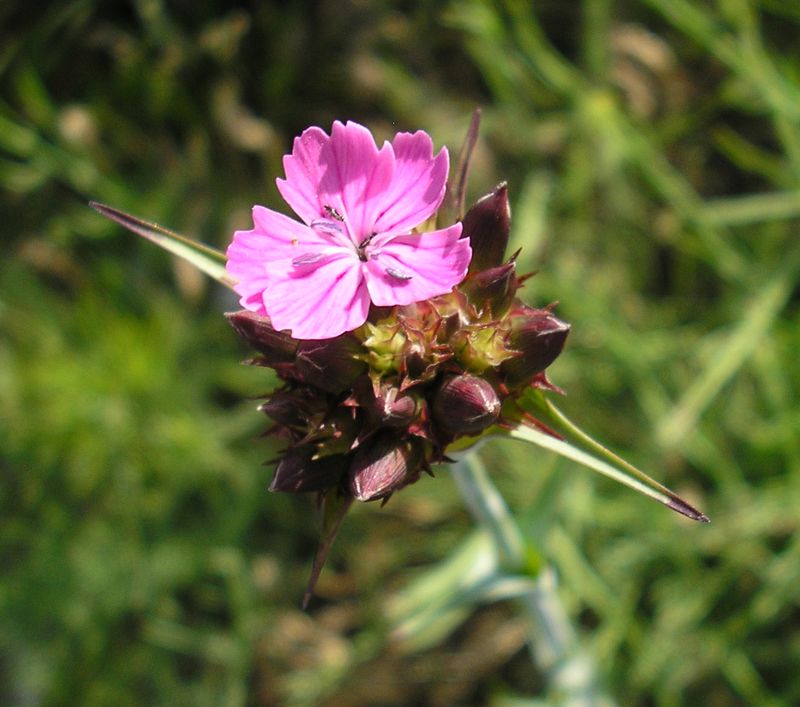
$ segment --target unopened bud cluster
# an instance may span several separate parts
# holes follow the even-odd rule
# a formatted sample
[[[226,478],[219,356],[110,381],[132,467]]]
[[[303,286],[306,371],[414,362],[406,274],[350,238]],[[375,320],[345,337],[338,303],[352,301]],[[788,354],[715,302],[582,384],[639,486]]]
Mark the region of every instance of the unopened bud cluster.
[[[556,318],[548,308],[534,309],[515,297],[521,282],[513,259],[503,263],[511,221],[505,185],[501,185],[474,205],[463,220],[464,236],[470,238],[474,258],[467,278],[448,295],[406,306],[372,309],[366,325],[334,339],[301,342],[273,329],[268,319],[243,310],[227,316],[239,335],[259,354],[249,363],[272,368],[285,383],[260,406],[274,423],[272,430],[287,446],[278,462],[270,490],[296,492],[337,490],[360,501],[386,499],[395,491],[415,481],[436,462],[447,461],[446,448],[459,438],[479,436],[494,426],[516,425],[514,401],[530,386],[551,387],[544,372],[562,350],[570,326]]]

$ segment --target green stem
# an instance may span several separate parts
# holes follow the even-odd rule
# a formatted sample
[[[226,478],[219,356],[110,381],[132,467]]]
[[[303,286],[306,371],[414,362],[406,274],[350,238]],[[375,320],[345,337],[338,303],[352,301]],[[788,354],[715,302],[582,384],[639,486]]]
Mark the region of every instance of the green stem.
[[[518,594],[517,602],[526,615],[530,628],[528,637],[535,663],[547,678],[549,703],[573,707],[606,706],[614,703],[600,693],[594,664],[589,655],[585,653],[579,643],[557,591],[556,574],[552,567],[544,567],[537,572],[533,582],[526,582],[530,588]],[[504,500],[492,482],[485,467],[474,452],[452,467],[452,474],[468,509],[478,523],[492,538],[502,567],[506,571],[530,576],[531,540],[524,537]]]
[[[504,569],[515,572],[523,571],[525,564],[525,541],[504,500],[490,479],[488,472],[477,454],[471,453],[452,467],[452,475],[470,512],[480,526],[488,532],[493,541],[500,559],[500,564]]]

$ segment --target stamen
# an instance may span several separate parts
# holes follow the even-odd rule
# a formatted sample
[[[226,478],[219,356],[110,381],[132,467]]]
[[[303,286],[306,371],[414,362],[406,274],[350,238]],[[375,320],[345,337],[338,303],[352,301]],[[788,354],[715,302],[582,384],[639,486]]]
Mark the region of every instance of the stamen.
[[[297,268],[312,266],[316,265],[323,261],[328,257],[323,253],[304,253],[292,260],[292,265]]]
[[[309,227],[325,234],[336,236],[343,234],[344,230],[340,224],[334,221],[323,219],[314,219],[309,225]]]
[[[392,277],[399,280],[406,281],[412,279],[412,275],[405,272],[391,267],[386,268],[386,273]]]
[[[360,260],[363,262],[369,261],[369,257],[367,249],[373,238],[378,234],[372,233],[364,238],[358,245],[356,250]]]

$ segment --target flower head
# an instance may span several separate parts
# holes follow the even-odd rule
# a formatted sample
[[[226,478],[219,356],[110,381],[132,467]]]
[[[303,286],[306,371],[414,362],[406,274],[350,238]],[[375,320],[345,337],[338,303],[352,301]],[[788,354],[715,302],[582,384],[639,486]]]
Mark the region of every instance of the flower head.
[[[470,247],[467,238],[458,240],[461,225],[433,233],[395,235],[439,206],[447,153],[432,158],[431,142],[425,134],[399,135],[379,152],[361,126],[335,124],[330,138],[314,127],[305,132],[286,161],[287,180],[279,183],[284,196],[306,222],[305,226],[257,206],[255,230],[236,234],[229,269],[239,277],[243,304],[269,312],[269,318],[250,310],[229,315],[229,321],[246,342],[261,354],[249,363],[272,367],[284,384],[260,406],[273,423],[269,431],[285,443],[269,490],[278,492],[319,494],[323,509],[323,531],[309,586],[311,592],[344,512],[353,500],[386,502],[393,493],[419,480],[434,464],[450,461],[449,451],[465,447],[483,436],[522,424],[543,425],[517,405],[530,387],[555,389],[544,372],[560,353],[570,328],[548,308],[535,310],[516,296],[525,277],[517,277],[515,256],[503,263],[510,222],[506,189],[503,184],[469,210],[463,221],[466,236],[475,237],[473,244],[479,268],[468,274]],[[343,161],[342,174],[347,174],[347,161],[335,150],[338,140],[355,142],[363,137],[362,154],[391,154],[403,188],[395,192],[392,181],[378,172],[383,157],[374,158],[374,176],[362,179],[357,195],[345,189],[337,202],[329,190],[308,204],[301,200],[301,187],[312,183],[320,194],[327,179],[308,165],[327,164],[320,156],[323,147]],[[353,331],[341,331],[326,297],[333,297],[334,303],[353,302],[338,290],[348,278],[357,279],[368,298],[363,312],[349,320]],[[276,224],[290,224],[301,250],[266,228]],[[242,273],[255,272],[256,258],[244,258],[251,246],[263,260],[263,279],[248,280]],[[351,238],[365,223],[378,234],[362,247]],[[370,199],[371,187],[380,179],[391,185],[375,207]],[[297,302],[308,320],[289,326],[284,318]],[[345,269],[339,281],[327,282],[324,269],[337,263]],[[273,294],[300,289],[284,306],[273,305]],[[416,200],[416,210],[403,221],[400,201],[410,210]],[[398,300],[399,306],[369,309],[369,299],[380,306]],[[416,257],[402,249],[416,238]],[[297,341],[281,330],[287,328],[307,338]],[[381,271],[388,262],[397,262],[394,274]],[[306,143],[319,140],[321,146],[316,153]],[[266,261],[272,247],[282,257]],[[328,294],[315,293],[317,278]],[[415,299],[428,289],[438,294]],[[327,220],[317,214],[331,207]],[[401,268],[411,279],[398,278]],[[321,313],[302,308],[314,305]],[[412,160],[412,152],[426,159]],[[315,252],[311,246],[325,240]]]
[[[544,372],[561,351],[570,328],[547,309],[533,309],[516,297],[525,276],[517,277],[515,256],[504,259],[511,226],[507,187],[502,183],[467,211],[461,222],[440,230],[424,231],[444,200],[449,161],[445,147],[434,156],[432,140],[425,132],[401,133],[378,149],[370,132],[357,123],[336,121],[329,135],[316,126],[303,131],[284,160],[285,178],[277,181],[278,189],[300,221],[260,206],[253,207],[254,228],[236,232],[228,251],[227,273],[233,278],[244,310],[227,316],[235,329],[259,354],[248,363],[272,368],[283,383],[259,408],[273,421],[269,431],[287,445],[278,457],[270,491],[318,494],[323,516],[323,529],[306,596],[307,601],[344,514],[353,500],[386,502],[395,492],[416,481],[435,464],[452,460],[447,452],[469,446],[483,436],[524,424],[542,425],[518,404],[530,386],[556,390]]]
[[[379,149],[369,131],[355,122],[334,122],[330,136],[317,126],[306,129],[294,142],[292,153],[284,157],[285,179],[276,180],[280,192],[302,223],[259,205],[253,208],[254,229],[236,232],[228,251],[227,271],[238,281],[235,288],[245,309],[263,316],[267,314],[276,330],[289,330],[296,339],[327,339],[357,328],[366,321],[371,303],[378,306],[408,305],[450,292],[466,275],[472,253],[468,239],[462,239],[460,222],[441,230],[419,233],[414,230],[435,214],[444,196],[449,164],[446,147],[434,157],[432,139],[423,131],[398,134]]]

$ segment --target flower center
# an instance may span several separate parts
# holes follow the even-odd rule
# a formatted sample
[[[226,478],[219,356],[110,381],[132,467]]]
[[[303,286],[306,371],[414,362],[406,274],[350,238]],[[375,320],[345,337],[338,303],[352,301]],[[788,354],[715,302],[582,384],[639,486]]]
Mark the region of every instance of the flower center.
[[[374,232],[366,236],[355,245],[347,233],[345,219],[339,211],[330,205],[323,205],[323,212],[326,217],[314,220],[308,225],[318,233],[330,239],[335,245],[340,246],[346,244],[354,249],[359,261],[366,262],[371,258],[380,255],[380,247],[374,253],[370,246],[373,240],[378,234]],[[324,253],[305,253],[293,259],[292,263],[295,268],[309,267],[313,269],[327,259],[328,255]],[[406,281],[412,279],[412,275],[395,267],[388,266],[384,268],[384,272],[395,280]]]
[[[362,240],[356,248],[357,253],[359,258],[362,262],[366,262],[369,258],[368,246],[372,240],[377,234],[373,233]]]

